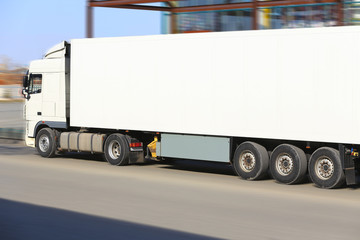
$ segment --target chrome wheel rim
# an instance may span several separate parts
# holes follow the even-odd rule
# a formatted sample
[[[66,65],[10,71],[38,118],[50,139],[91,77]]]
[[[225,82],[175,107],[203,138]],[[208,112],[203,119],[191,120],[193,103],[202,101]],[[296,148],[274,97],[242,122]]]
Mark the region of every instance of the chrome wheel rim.
[[[114,140],[112,141],[111,141],[108,148],[108,152],[110,156],[112,159],[116,159],[120,157],[121,151],[121,147],[118,141]]]
[[[279,174],[283,176],[286,176],[290,174],[293,170],[294,166],[294,162],[292,158],[289,154],[284,153],[280,153],[282,154],[279,154],[275,161],[276,169]]]
[[[319,178],[323,180],[327,180],[332,177],[335,168],[334,165],[333,161],[329,158],[324,156],[317,159],[315,165],[315,170],[316,174]]]
[[[256,164],[256,159],[254,155],[251,151],[246,151],[242,152],[239,158],[240,164],[240,168],[245,172],[250,172],[255,168]]]
[[[40,136],[39,141],[39,147],[42,152],[46,152],[49,149],[50,143],[49,137],[45,134],[44,134]]]

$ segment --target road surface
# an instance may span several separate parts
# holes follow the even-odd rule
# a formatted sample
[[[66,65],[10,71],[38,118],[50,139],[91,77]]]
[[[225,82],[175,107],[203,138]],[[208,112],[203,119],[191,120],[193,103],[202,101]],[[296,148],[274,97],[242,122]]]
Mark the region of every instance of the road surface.
[[[157,163],[119,167],[111,166],[102,161],[101,157],[81,154],[72,154],[49,159],[42,158],[31,149],[15,144],[2,143],[0,147],[0,239],[213,239],[265,239],[269,240],[282,239],[328,239],[359,239],[360,188],[345,188],[337,190],[321,190],[308,183],[292,186],[278,184],[271,180],[250,182],[238,179],[229,165],[178,160],[171,164]]]

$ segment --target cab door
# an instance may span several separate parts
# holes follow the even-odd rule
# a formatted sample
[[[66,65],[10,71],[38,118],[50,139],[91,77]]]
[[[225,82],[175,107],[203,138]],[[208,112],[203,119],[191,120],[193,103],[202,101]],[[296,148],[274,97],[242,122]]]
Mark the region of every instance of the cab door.
[[[26,120],[29,121],[35,121],[35,120],[39,121],[41,120],[42,112],[42,80],[43,76],[42,74],[34,73],[30,73],[29,78],[29,82],[28,91],[29,97],[25,104],[26,110]]]

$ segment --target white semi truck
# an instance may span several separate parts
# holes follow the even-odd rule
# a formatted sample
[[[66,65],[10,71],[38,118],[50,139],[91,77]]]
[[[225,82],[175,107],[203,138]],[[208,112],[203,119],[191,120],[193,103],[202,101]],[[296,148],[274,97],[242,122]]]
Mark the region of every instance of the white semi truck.
[[[113,165],[124,165],[143,161],[147,158],[160,159],[172,158],[224,162],[232,164],[237,174],[244,179],[255,180],[271,175],[278,183],[293,184],[301,182],[308,176],[315,185],[322,188],[334,188],[355,183],[359,168],[360,134],[360,27],[330,27],[328,28],[246,31],[87,39],[79,39],[61,43],[50,49],[41,60],[31,61],[28,74],[24,78],[24,88],[26,123],[26,144],[36,148],[42,157],[51,157],[64,151],[79,151],[104,154],[107,161]]]

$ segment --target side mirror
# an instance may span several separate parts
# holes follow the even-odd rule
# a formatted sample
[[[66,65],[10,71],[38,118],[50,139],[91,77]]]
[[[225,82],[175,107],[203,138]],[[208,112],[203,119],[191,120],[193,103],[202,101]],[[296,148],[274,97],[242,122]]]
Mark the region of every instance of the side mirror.
[[[30,98],[29,89],[28,89],[30,81],[29,82],[28,70],[27,72],[23,77],[23,86],[22,93],[25,99],[29,100]],[[30,76],[31,78],[31,73]]]
[[[28,87],[29,83],[29,81],[27,80],[29,80],[27,75],[26,74],[23,78],[23,87],[26,88]]]

